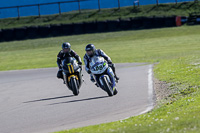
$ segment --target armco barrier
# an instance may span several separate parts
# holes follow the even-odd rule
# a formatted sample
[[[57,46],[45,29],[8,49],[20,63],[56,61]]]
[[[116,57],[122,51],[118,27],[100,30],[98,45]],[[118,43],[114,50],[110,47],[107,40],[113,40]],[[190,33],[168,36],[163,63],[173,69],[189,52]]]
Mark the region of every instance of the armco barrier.
[[[74,23],[73,26],[73,34],[81,34],[85,33],[84,30],[84,23]]]
[[[154,22],[155,18],[154,20],[154,17],[144,17],[146,18],[141,18],[141,21],[143,28],[147,29],[154,28],[156,27],[156,26]]]
[[[197,16],[196,20],[197,24],[200,24],[200,16]]]
[[[193,25],[200,24],[200,12],[192,12],[194,13],[190,13],[188,18],[187,19],[187,25]],[[181,18],[181,21],[185,20],[183,19],[185,18]]]
[[[106,32],[124,30],[133,30],[155,28],[167,27],[171,27],[176,26],[176,16],[171,16],[173,17],[142,17],[123,19],[111,20],[103,21],[89,22],[79,23],[67,24],[63,24],[40,26],[35,26],[19,28],[11,29],[6,29],[0,30],[0,41],[6,41],[19,40],[31,38],[31,39],[36,38],[40,38],[54,36],[66,35],[81,34],[87,33]]]
[[[27,27],[27,31],[26,29],[27,34],[26,38],[34,39],[35,38],[39,37],[38,28],[38,26],[30,26],[32,27]]]
[[[84,25],[84,29],[85,33],[92,33],[97,32],[97,23],[95,22],[85,22]]]
[[[74,24],[62,24],[61,27],[61,33],[64,35],[69,35],[73,34],[74,28]]]
[[[2,32],[3,40],[7,41],[11,41],[15,39],[14,33],[14,29],[4,29],[6,30],[2,30]]]
[[[171,16],[173,17],[166,17],[165,20],[165,27],[171,27],[176,26],[176,22],[175,19],[176,21],[176,16]]]
[[[96,22],[97,24],[97,32],[104,32],[108,31],[107,25],[107,21],[98,21]]]
[[[160,28],[165,27],[165,17],[156,17],[155,16],[154,21],[155,28]]]
[[[39,26],[38,29],[38,35],[41,37],[46,37],[50,36],[50,25],[45,25],[47,26]]]
[[[117,20],[108,20],[107,23],[108,31],[115,31],[119,30],[119,26],[120,22],[119,19]]]
[[[58,36],[62,35],[62,28],[60,24],[56,24],[58,25],[50,25],[50,27],[49,31],[50,29],[49,34],[51,36]]]
[[[132,27],[130,18],[126,19],[120,19],[120,29],[125,30],[130,30]]]
[[[186,23],[187,23],[188,19],[188,17],[184,16],[183,17],[182,15],[181,20],[182,25]]]
[[[2,30],[0,28],[0,41],[3,41]]]
[[[188,17],[182,16],[176,16],[176,26],[180,26],[188,22]]]
[[[143,26],[143,19],[145,18],[141,17],[137,17],[139,18],[130,18],[131,22],[131,23],[132,28],[130,29],[141,29]]]
[[[21,27],[23,28],[15,28],[14,31],[14,35],[17,40],[20,40],[25,39],[26,35],[26,29],[28,28],[25,27]]]

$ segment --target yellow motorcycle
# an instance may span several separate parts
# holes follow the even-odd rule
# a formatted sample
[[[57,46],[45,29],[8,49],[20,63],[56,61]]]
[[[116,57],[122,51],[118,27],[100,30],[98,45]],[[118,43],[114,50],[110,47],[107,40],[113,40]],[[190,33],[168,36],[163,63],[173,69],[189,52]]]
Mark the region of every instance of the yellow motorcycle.
[[[65,81],[67,87],[73,92],[73,94],[77,96],[79,94],[79,90],[83,82],[82,77],[82,72],[81,74],[82,68],[82,67],[78,65],[78,64],[75,58],[72,57],[68,57],[62,61],[62,70],[63,70],[62,72],[64,80],[64,83]]]

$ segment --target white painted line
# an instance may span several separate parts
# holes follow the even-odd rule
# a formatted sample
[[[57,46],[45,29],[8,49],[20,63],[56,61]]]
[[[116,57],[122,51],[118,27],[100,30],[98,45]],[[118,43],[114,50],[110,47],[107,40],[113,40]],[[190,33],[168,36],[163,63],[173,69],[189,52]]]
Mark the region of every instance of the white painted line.
[[[153,104],[154,106],[153,95],[153,65],[149,65],[148,76],[148,98],[149,104],[146,110],[140,113],[141,114],[142,114],[146,113],[150,111],[154,108]]]

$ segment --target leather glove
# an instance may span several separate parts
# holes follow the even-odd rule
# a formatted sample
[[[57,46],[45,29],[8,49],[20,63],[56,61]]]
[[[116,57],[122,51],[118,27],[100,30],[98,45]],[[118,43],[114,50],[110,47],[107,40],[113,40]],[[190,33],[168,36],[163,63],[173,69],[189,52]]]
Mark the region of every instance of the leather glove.
[[[108,66],[112,67],[113,65],[114,64],[110,61],[108,61]]]
[[[108,61],[108,64],[112,64],[112,61]]]
[[[79,68],[83,69],[82,68],[82,62],[78,62]]]
[[[82,65],[82,62],[78,62],[78,65]]]

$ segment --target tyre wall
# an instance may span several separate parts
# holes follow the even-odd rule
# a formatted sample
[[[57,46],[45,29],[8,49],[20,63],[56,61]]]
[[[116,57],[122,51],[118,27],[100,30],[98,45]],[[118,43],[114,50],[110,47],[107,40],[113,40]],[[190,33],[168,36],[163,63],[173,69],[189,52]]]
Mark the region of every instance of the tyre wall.
[[[35,26],[25,27],[10,29],[4,29],[0,30],[0,41],[7,41],[20,40],[27,39],[42,38],[49,37],[62,36],[80,34],[91,33],[108,32],[124,30],[130,30],[147,29],[156,28],[171,27],[176,26],[176,16],[171,16],[173,17],[144,17],[130,18],[122,19],[120,18],[115,20],[99,21],[86,22],[67,24],[46,25],[44,26]]]

